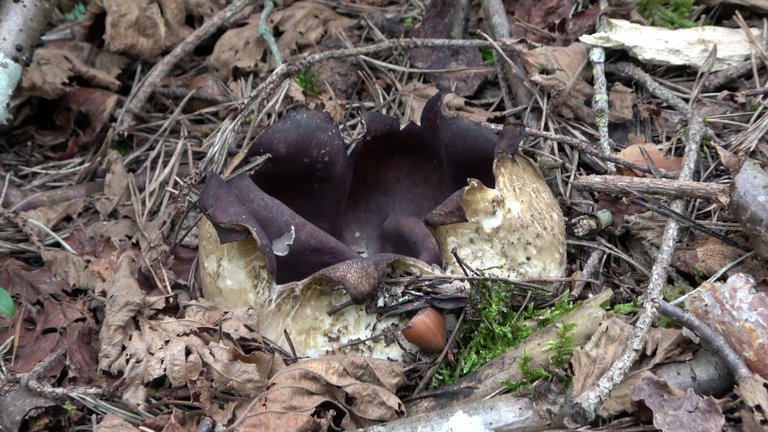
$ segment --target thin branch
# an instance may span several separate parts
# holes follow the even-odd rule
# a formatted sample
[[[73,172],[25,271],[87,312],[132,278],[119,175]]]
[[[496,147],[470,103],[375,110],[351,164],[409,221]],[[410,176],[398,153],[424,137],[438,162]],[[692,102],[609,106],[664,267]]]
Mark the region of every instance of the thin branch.
[[[584,424],[594,419],[597,408],[615,386],[623,380],[638,357],[645,344],[648,333],[657,314],[657,308],[663,297],[663,288],[666,284],[667,272],[677,241],[679,226],[677,220],[671,219],[666,224],[659,252],[651,272],[651,278],[646,292],[643,306],[624,350],[608,371],[592,386],[576,397],[570,408],[570,420],[579,424]],[[685,181],[692,178],[704,130],[702,117],[696,113],[690,116],[682,166],[679,179]],[[669,207],[682,214],[685,203],[683,199],[674,199]]]
[[[609,154],[604,154],[598,150],[591,143],[576,138],[559,135],[553,133],[541,131],[537,129],[526,128],[525,131],[527,135],[538,137],[562,143],[578,149],[583,152],[591,156],[644,173],[652,173],[647,165],[637,163]],[[659,170],[662,177],[669,178],[673,178],[670,174],[663,170]],[[495,130],[501,130],[501,125],[488,125]]]
[[[749,60],[737,64],[719,72],[712,74],[702,82],[702,91],[707,92],[713,91],[730,82],[752,71],[753,62]],[[761,71],[765,68],[765,64],[761,62],[756,65],[758,70]]]
[[[571,182],[572,186],[577,189],[608,193],[614,195],[627,194],[627,190],[674,197],[681,197],[723,202],[728,199],[729,189],[729,184],[711,183],[665,179],[645,178],[639,177],[600,175],[579,176]]]
[[[525,69],[519,56],[514,54],[511,59],[502,52],[502,56],[508,60],[502,66],[516,105],[530,107],[534,99],[532,90],[527,82],[527,74],[523,73]],[[493,38],[498,41],[510,37],[512,33],[512,29],[507,17],[507,12],[501,0],[481,0],[482,8]],[[524,122],[527,127],[535,128],[539,127],[540,119],[540,115],[538,111],[530,111],[529,115],[525,116]],[[513,106],[508,106],[507,109],[513,108]]]
[[[271,75],[246,97],[240,105],[241,110],[248,113],[259,108],[261,104],[268,98],[271,93],[282,81],[303,69],[316,63],[333,59],[344,58],[371,54],[393,49],[408,49],[438,47],[463,48],[494,48],[494,43],[489,41],[460,39],[396,39],[383,41],[360,47],[334,50],[306,56],[285,63],[273,71]],[[514,44],[508,43],[498,43],[501,47],[514,49]]]
[[[477,40],[447,39],[394,39],[355,48],[350,48],[328,51],[299,58],[285,63],[278,68],[239,104],[240,114],[233,125],[236,129],[239,122],[248,117],[253,111],[258,110],[281,83],[304,68],[309,67],[317,63],[331,59],[361,56],[393,49],[408,49],[432,47],[471,48],[517,49],[515,43]],[[635,170],[646,173],[651,172],[646,166],[633,162],[625,160],[619,157],[596,150],[591,143],[574,138],[563,136],[541,131],[536,128],[526,128],[526,133],[532,136],[560,142],[576,148],[594,157]],[[236,165],[242,160],[249,149],[249,143],[245,143],[239,153],[225,170],[225,174],[231,173]],[[500,129],[499,125],[486,124],[489,128]],[[688,105],[680,100],[683,107]],[[664,177],[672,177],[668,174],[663,174]]]
[[[257,0],[235,0],[227,7],[219,12],[198,28],[161,60],[153,66],[144,79],[138,86],[134,86],[133,93],[123,110],[124,114],[114,129],[118,132],[133,124],[133,116],[140,111],[162,79],[169,73],[175,64],[183,58],[188,56],[197,45],[214,33],[223,25],[246,7],[252,4]]]
[[[713,347],[716,352],[724,359],[735,376],[737,380],[750,377],[752,374],[749,368],[741,357],[730,345],[725,339],[712,329],[694,316],[688,311],[682,310],[662,300],[659,304],[658,311],[662,314],[676,321],[685,327],[694,332]]]
[[[673,108],[688,117],[692,115],[692,110],[686,102],[666,88],[659,84],[647,73],[633,64],[623,62],[605,65],[605,72],[614,74],[640,82],[646,89],[654,95],[664,100]]]
[[[593,273],[597,273],[601,270],[604,254],[603,250],[598,249],[593,250],[585,264],[582,266],[581,275],[582,278],[590,278]],[[574,299],[579,297],[587,283],[585,280],[575,281],[573,290],[570,297]]]
[[[276,66],[280,66],[282,63],[282,59],[274,37],[267,24],[267,19],[269,15],[275,7],[273,0],[264,0],[264,6],[260,16],[258,27],[258,35],[268,46],[272,55]]]
[[[0,128],[11,125],[12,119],[10,109],[13,92],[21,80],[23,66],[31,61],[34,49],[38,46],[41,35],[45,30],[54,7],[47,1],[34,0],[21,2],[17,1],[0,1],[0,57]]]
[[[609,118],[609,108],[607,88],[607,84],[605,76],[605,52],[602,47],[595,46],[590,49],[589,58],[593,65],[593,112],[595,117],[595,121],[600,138],[598,147],[602,155],[607,155],[611,153],[608,124]],[[605,28],[606,18],[603,14],[608,5],[606,0],[600,0],[599,5],[601,13],[598,18],[597,31],[602,32]],[[607,162],[606,167],[608,173],[615,173],[616,169],[613,163]]]

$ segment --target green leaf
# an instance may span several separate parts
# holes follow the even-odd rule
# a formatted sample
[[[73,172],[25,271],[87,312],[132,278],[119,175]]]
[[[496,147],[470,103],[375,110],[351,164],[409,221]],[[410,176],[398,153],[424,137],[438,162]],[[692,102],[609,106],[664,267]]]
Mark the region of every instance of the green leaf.
[[[10,295],[4,288],[0,287],[0,314],[5,315],[11,318],[14,316],[14,306],[13,301]]]

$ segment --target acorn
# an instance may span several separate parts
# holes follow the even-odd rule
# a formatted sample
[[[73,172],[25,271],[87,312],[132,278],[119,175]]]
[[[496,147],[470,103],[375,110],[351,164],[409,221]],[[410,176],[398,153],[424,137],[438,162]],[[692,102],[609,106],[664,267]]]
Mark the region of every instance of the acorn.
[[[410,342],[419,347],[422,351],[429,352],[436,352],[444,349],[446,342],[446,325],[442,314],[432,307],[427,307],[417,312],[411,319],[402,331],[403,336]]]

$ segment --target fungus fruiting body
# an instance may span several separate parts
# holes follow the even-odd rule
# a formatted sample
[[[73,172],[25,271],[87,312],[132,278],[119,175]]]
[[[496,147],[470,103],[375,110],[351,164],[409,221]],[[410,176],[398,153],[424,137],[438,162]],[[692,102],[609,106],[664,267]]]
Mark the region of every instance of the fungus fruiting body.
[[[200,225],[199,245],[201,282],[204,295],[229,307],[251,306],[260,333],[287,349],[289,342],[300,357],[351,351],[376,357],[403,358],[405,350],[416,351],[411,339],[422,340],[417,326],[399,335],[409,318],[405,315],[377,316],[376,310],[406,300],[402,287],[382,292],[382,280],[390,274],[431,275],[445,272],[461,275],[452,250],[469,266],[512,278],[555,278],[563,275],[565,247],[564,221],[557,202],[533,162],[515,153],[523,135],[504,132],[498,144],[496,134],[468,120],[444,114],[440,94],[426,104],[420,125],[410,124],[400,129],[398,120],[375,113],[365,117],[367,132],[350,153],[330,116],[305,109],[291,112],[255,139],[252,156],[271,155],[267,165],[250,176],[243,174],[224,180],[214,174],[207,180],[198,205],[208,220]],[[416,343],[425,351],[439,351],[445,345],[445,325],[438,311],[427,308],[412,318],[432,323],[423,330],[434,343]]]

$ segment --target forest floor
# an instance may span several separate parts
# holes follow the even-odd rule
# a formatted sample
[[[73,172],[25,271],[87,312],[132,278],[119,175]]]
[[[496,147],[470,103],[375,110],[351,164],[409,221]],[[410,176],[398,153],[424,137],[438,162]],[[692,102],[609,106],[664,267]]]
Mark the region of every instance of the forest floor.
[[[760,2],[612,1],[324,1],[177,0],[133,2],[94,0],[87,2],[61,1],[54,11],[22,11],[45,24],[44,43],[31,53],[8,109],[14,120],[0,132],[0,413],[0,430],[29,430],[338,430],[382,426],[382,430],[491,430],[571,428],[634,430],[763,430],[768,420],[768,289],[768,208],[765,9]]]

